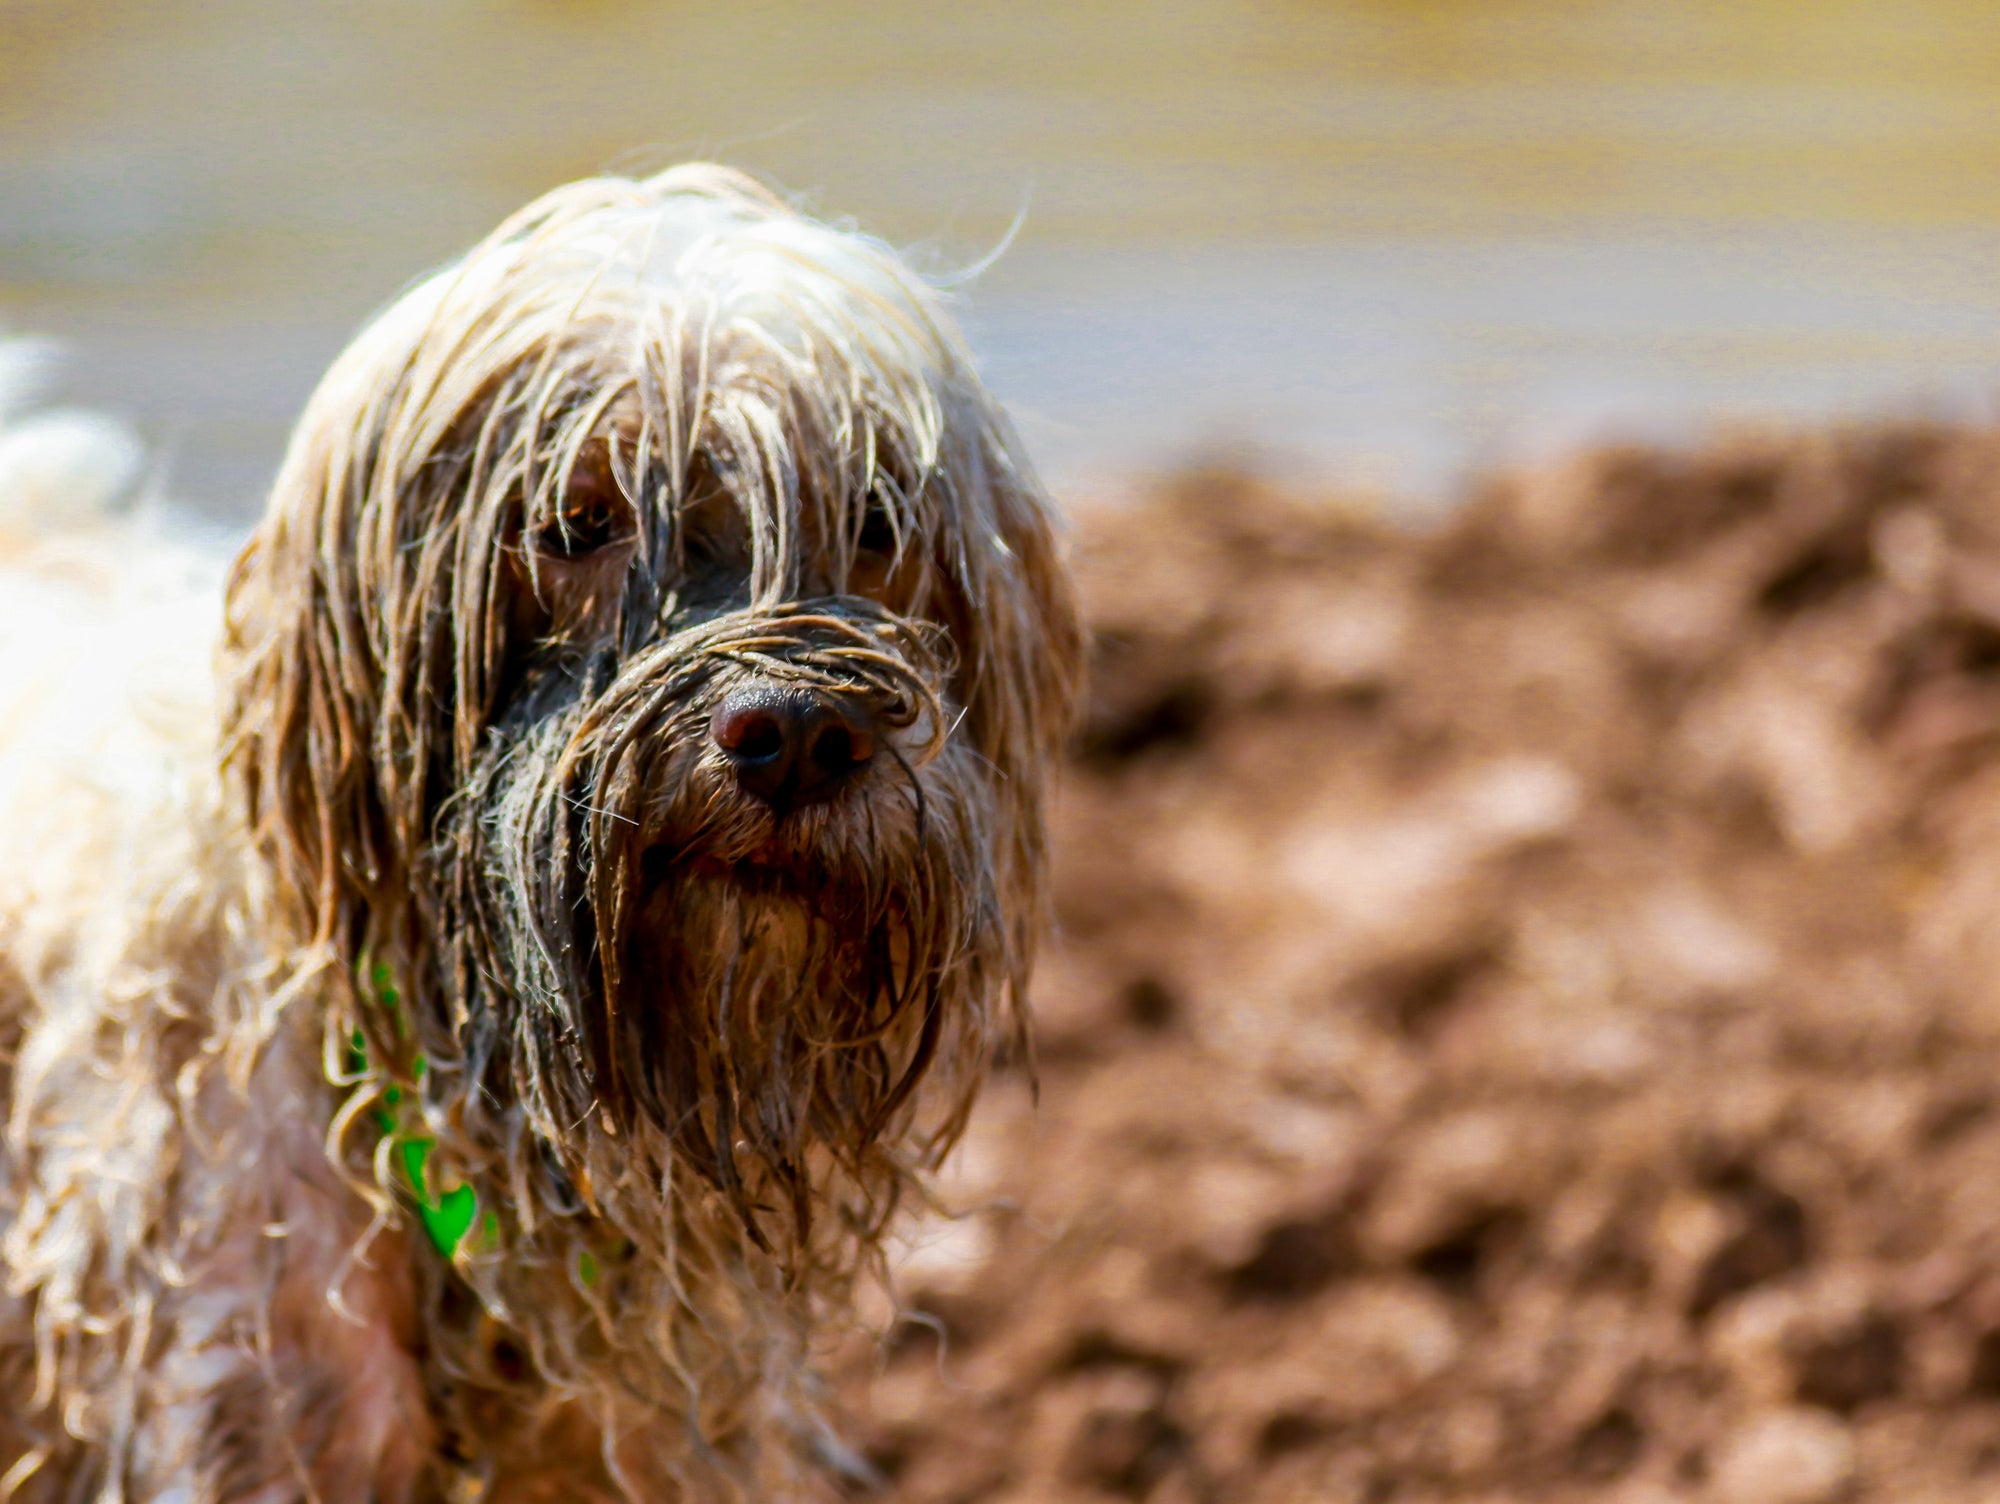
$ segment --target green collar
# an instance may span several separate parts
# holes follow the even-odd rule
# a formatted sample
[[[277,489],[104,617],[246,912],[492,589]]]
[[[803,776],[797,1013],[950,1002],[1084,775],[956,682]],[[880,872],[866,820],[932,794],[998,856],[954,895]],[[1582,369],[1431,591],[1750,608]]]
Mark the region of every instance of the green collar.
[[[414,1092],[393,1081],[381,1091],[380,1105],[371,1115],[380,1131],[393,1142],[392,1157],[429,1239],[441,1255],[451,1259],[476,1222],[480,1225],[484,1244],[497,1245],[499,1234],[498,1215],[490,1209],[481,1217],[476,1190],[464,1184],[443,1192],[432,1187],[426,1167],[436,1140],[411,1123],[416,1114],[404,1109],[405,1101],[414,1105]],[[392,1013],[400,1033],[407,1030],[398,990],[388,967],[377,964],[367,973],[373,996]],[[364,1036],[357,1028],[351,1037],[348,1064],[351,1074],[368,1077],[369,1065]],[[428,1066],[420,1054],[412,1066],[416,1080],[420,1082]]]
[[[500,1243],[500,1220],[495,1209],[480,1210],[476,1190],[467,1183],[442,1191],[432,1187],[427,1165],[437,1141],[422,1129],[414,1090],[392,1080],[381,1090],[378,1107],[370,1114],[376,1125],[392,1145],[392,1162],[400,1169],[404,1188],[434,1248],[450,1261],[477,1224],[480,1249],[496,1249]],[[368,991],[390,1012],[400,1033],[408,1032],[400,996],[388,967],[378,964],[367,972]],[[350,1038],[348,1074],[365,1080],[371,1076],[364,1035],[357,1028]],[[577,1276],[587,1288],[597,1285],[601,1261],[587,1248],[578,1254]],[[419,1053],[412,1063],[413,1080],[421,1083],[428,1063]]]

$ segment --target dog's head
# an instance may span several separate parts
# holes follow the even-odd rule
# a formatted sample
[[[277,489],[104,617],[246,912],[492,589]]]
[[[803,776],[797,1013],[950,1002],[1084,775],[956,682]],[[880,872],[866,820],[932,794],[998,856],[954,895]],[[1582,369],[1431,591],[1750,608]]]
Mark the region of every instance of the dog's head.
[[[1014,1018],[1040,908],[1044,783],[1076,698],[1080,634],[1045,500],[932,292],[881,245],[801,216],[740,175],[683,167],[644,181],[594,179],[551,193],[379,316],[329,372],[301,421],[266,517],[231,582],[229,754],[286,920],[309,951],[364,979],[333,1026],[422,1098],[440,1138],[490,1162],[527,1221],[663,1193],[662,1175],[704,1185],[759,1239],[796,1241],[829,1175],[843,1183],[842,1212],[876,1211],[910,1154],[949,1141],[997,1034]],[[916,1084],[927,1071],[947,1083],[918,1115]]]

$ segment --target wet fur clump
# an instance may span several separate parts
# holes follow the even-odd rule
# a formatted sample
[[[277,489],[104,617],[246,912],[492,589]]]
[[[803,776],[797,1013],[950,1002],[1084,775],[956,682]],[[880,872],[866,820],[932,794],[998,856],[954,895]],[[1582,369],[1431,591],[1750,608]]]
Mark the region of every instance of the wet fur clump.
[[[434,1499],[470,1483],[491,1500],[793,1497],[820,1434],[804,1345],[871,1267],[895,1209],[956,1138],[996,1046],[1017,1028],[1042,902],[1044,785],[1076,700],[1080,636],[1047,502],[930,290],[876,242],[808,220],[738,174],[701,166],[559,189],[383,312],[330,370],[296,432],[268,514],[227,581],[219,701],[173,707],[199,800],[110,801],[97,818],[183,831],[200,852],[114,904],[79,880],[58,906],[0,888],[0,1005],[24,1035],[8,1140],[10,1309],[0,1314],[0,1384],[18,1373],[13,1481],[19,1498]],[[862,728],[867,749],[831,798],[747,793],[713,727],[736,696],[805,693]],[[73,1141],[144,1132],[129,1191],[92,1199]],[[74,1118],[56,1091],[83,1072],[148,1120]],[[451,1203],[460,1226],[442,1237],[425,1213]]]

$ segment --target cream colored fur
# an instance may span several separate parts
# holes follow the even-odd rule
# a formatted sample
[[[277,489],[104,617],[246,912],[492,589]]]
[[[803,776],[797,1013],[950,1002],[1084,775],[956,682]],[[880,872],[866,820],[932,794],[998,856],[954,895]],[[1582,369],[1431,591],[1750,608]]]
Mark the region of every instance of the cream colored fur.
[[[359,1379],[337,1425],[360,1474],[412,1451],[426,1430],[413,1366],[374,1323],[343,1320],[322,1295],[342,1283],[361,1311],[381,1304],[370,1278],[343,1271],[364,1224],[326,1161],[310,1103],[329,1101],[313,1036],[283,1049],[288,1021],[271,986],[275,961],[255,924],[254,868],[220,785],[214,660],[220,634],[223,561],[168,536],[157,517],[109,514],[124,469],[116,426],[27,416],[0,435],[0,1015],[11,1048],[4,1253],[5,1488],[19,1499],[297,1499],[306,1459],[288,1477],[226,1479],[224,1458],[189,1450],[218,1414],[254,1392],[307,1395],[314,1369],[343,1363]]]

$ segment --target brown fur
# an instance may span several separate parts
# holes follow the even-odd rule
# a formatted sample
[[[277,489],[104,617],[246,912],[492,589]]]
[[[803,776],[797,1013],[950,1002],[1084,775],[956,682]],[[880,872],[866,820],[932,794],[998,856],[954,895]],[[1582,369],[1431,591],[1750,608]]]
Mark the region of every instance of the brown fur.
[[[94,894],[84,842],[64,896],[0,894],[0,993],[24,1037],[8,1142],[10,1316],[0,1311],[1,1379],[18,1372],[17,1498],[430,1500],[473,1486],[493,1501],[793,1497],[819,1428],[805,1344],[876,1258],[893,1213],[955,1139],[997,1043],[1016,1027],[1042,903],[1044,782],[1076,699],[1080,636],[1046,501],[931,292],[878,244],[806,220],[739,175],[701,167],[559,189],[383,313],[337,362],[302,418],[263,524],[229,577],[218,732],[192,741],[188,799],[96,813],[177,842],[175,871],[140,871],[128,893]],[[780,816],[736,787],[706,728],[731,690],[764,682],[814,687],[878,727],[884,750],[838,798]],[[470,1187],[479,1215],[447,1259],[419,1226],[406,1154],[424,1141],[426,1192]]]

